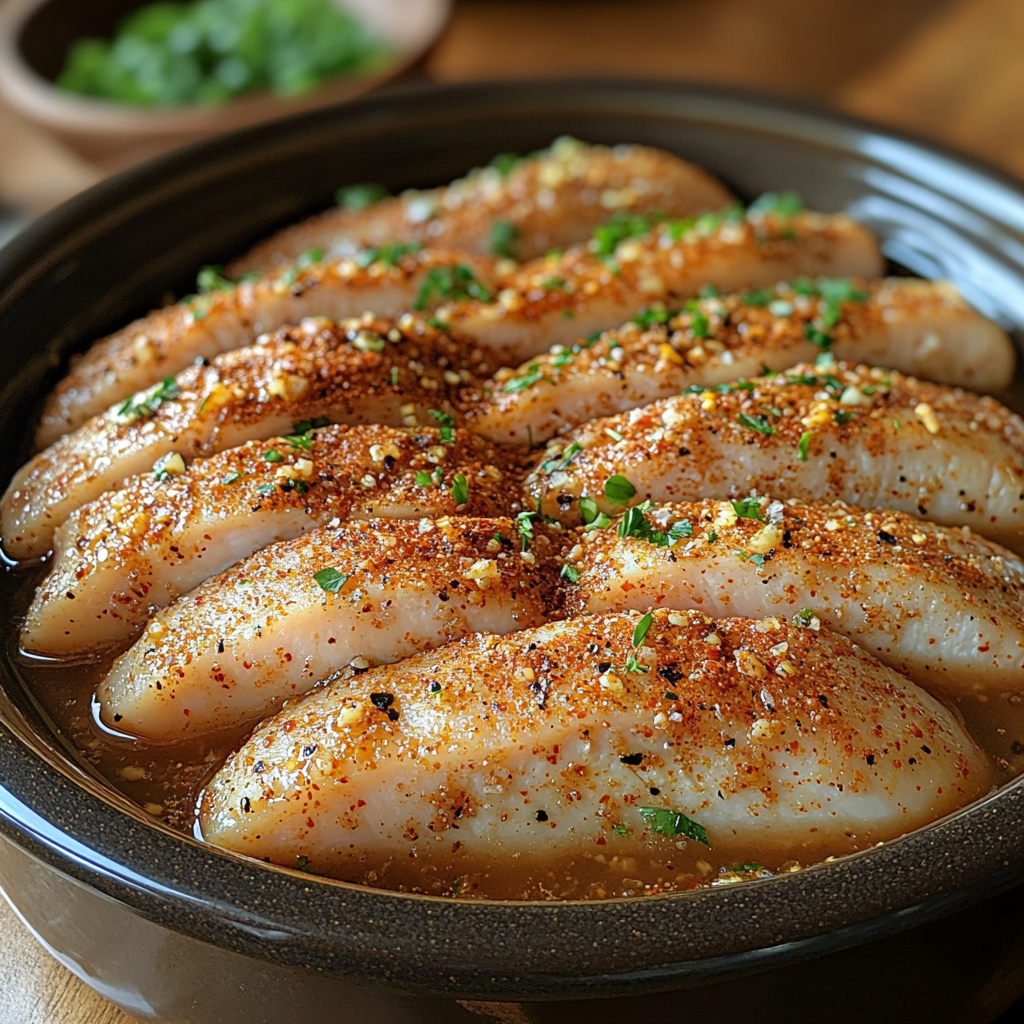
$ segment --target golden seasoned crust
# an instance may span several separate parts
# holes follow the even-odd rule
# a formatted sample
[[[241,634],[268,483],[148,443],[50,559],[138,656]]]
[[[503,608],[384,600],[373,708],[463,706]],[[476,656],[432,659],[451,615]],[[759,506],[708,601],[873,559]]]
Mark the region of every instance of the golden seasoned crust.
[[[238,724],[269,713],[282,699],[302,693],[354,662],[357,667],[390,662],[472,631],[507,632],[546,621],[552,587],[531,553],[520,550],[512,519],[457,518],[353,521],[319,527],[296,539],[266,546],[156,614],[138,641],[115,664],[97,691],[106,722],[150,738],[169,739]]]
[[[637,507],[604,529],[577,528],[563,544],[563,558],[579,581],[567,584],[567,607],[575,613],[650,607],[697,608],[709,615],[784,616],[824,624],[848,636],[885,663],[905,673],[931,692],[965,695],[982,690],[1018,689],[1024,681],[1024,565],[1018,557],[964,528],[943,527],[891,510],[867,511],[838,502],[814,504],[761,497],[722,502],[710,501]]]
[[[538,356],[517,368],[501,368],[468,415],[471,428],[496,441],[522,443],[547,439],[571,425],[629,410],[678,393],[695,384],[710,386],[767,371],[781,371],[800,361],[812,361],[821,351],[832,351],[838,358],[888,366],[944,383],[981,386],[981,391],[1003,388],[1013,374],[1013,345],[1004,332],[969,308],[950,283],[892,279],[870,283],[860,279],[804,279],[746,292],[700,297],[672,310],[660,302],[641,310],[624,326]]]
[[[465,252],[506,256],[524,260],[585,240],[593,229],[614,214],[659,213],[664,216],[680,217],[720,208],[731,200],[728,191],[703,170],[667,152],[637,145],[594,146],[563,137],[548,149],[524,159],[506,158],[497,165],[477,169],[446,187],[424,191],[412,190],[359,211],[334,209],[277,233],[230,267],[236,275],[290,260],[312,247],[330,252],[357,245],[418,240],[426,244],[451,246]]]
[[[510,495],[517,491],[522,471],[515,458],[462,429],[443,437],[438,429],[334,425],[241,446],[192,463],[174,462],[159,473],[129,480],[125,489],[108,492],[80,509],[56,532],[54,565],[37,591],[21,632],[22,649],[47,654],[74,652],[131,638],[154,610],[264,545],[296,536],[320,524],[346,519],[439,517],[444,515],[501,516],[513,511]]]
[[[865,843],[893,837],[982,793],[992,778],[984,757],[949,713],[915,686],[828,630],[803,629],[774,620],[709,619],[698,613],[656,611],[589,616],[500,637],[472,636],[427,654],[335,684],[264,723],[216,776],[203,799],[201,823],[207,841],[288,865],[300,857],[314,869],[354,880],[426,881],[434,871],[473,870],[490,861],[509,869],[521,859],[535,868],[570,850],[578,856],[602,842],[624,855],[672,851],[704,833],[713,850],[720,844],[746,858],[805,848],[811,840],[825,854],[842,846],[851,830]]]
[[[258,335],[313,315],[342,320],[371,309],[379,316],[390,316],[415,307],[429,309],[455,295],[466,295],[466,285],[472,281],[472,293],[487,297],[494,292],[497,279],[492,261],[459,253],[391,246],[331,262],[299,263],[238,284],[224,280],[221,287],[155,311],[102,340],[74,360],[71,369],[47,399],[37,437],[37,447],[44,447],[126,397],[190,366],[198,359],[209,360],[224,352],[252,344]],[[432,279],[442,283],[452,275],[470,275],[469,279],[452,281],[453,288],[425,287]]]
[[[1024,423],[996,400],[876,368],[838,364],[828,371],[800,365],[786,372],[686,394],[582,426],[550,444],[526,483],[526,499],[569,525],[580,522],[579,498],[586,495],[605,514],[645,500],[672,501],[731,497],[756,492],[814,499],[838,498],[870,508],[891,507],[952,525],[966,525],[1016,550],[1024,530]],[[614,476],[627,480],[607,497],[607,481]]]
[[[284,328],[253,346],[218,356],[207,366],[194,366],[98,416],[36,456],[17,473],[1,502],[4,548],[15,559],[46,553],[54,530],[77,508],[130,477],[148,472],[158,459],[174,451],[185,457],[208,456],[249,441],[288,433],[294,421],[325,417],[332,421],[400,426],[454,424],[462,417],[452,402],[463,388],[494,370],[480,351],[470,349],[409,314],[393,322],[368,315],[338,324],[310,318],[297,327]]]

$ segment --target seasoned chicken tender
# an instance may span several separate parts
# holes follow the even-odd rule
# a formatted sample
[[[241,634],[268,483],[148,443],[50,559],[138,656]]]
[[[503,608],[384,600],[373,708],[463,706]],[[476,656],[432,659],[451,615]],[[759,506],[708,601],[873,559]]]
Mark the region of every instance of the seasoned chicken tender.
[[[512,520],[467,518],[372,520],[319,527],[294,540],[269,545],[156,614],[134,646],[116,662],[97,692],[103,720],[119,729],[151,739],[169,741],[243,723],[272,713],[284,699],[301,694],[335,673],[393,661],[472,632],[504,633],[545,622],[551,598],[532,553],[520,551]]]
[[[244,443],[288,434],[296,421],[320,418],[349,424],[376,423],[393,426],[439,425],[448,432],[460,417],[451,400],[466,385],[494,371],[482,355],[410,316],[393,322],[368,316],[338,324],[311,319],[261,340],[260,344],[216,357],[209,366],[195,366],[123,402],[35,456],[14,477],[0,504],[4,550],[13,558],[30,558],[48,552],[54,532],[75,510],[109,490],[119,489],[128,478],[148,473],[173,452],[187,459],[209,456]]]
[[[1009,385],[1015,362],[1013,344],[1003,330],[971,309],[950,283],[895,278],[878,282],[844,279],[801,280],[754,291],[693,299],[678,311],[660,305],[640,310],[626,326],[534,358],[516,370],[500,369],[493,383],[483,385],[487,395],[468,415],[471,428],[493,440],[516,443],[546,440],[569,426],[642,406],[695,386],[708,387],[769,371],[779,371],[829,350],[840,359],[887,366],[934,381],[993,392]]]
[[[596,146],[565,137],[534,156],[520,159],[506,155],[441,189],[407,191],[397,198],[386,198],[360,210],[334,209],[277,233],[234,264],[230,273],[238,274],[289,262],[313,247],[332,255],[348,255],[358,246],[413,241],[446,246],[463,251],[526,260],[586,240],[594,228],[614,214],[656,213],[670,217],[683,217],[723,207],[730,201],[730,193],[706,172],[670,153],[638,145]]]
[[[986,758],[950,712],[915,685],[831,631],[800,628],[776,620],[710,619],[701,614],[660,610],[643,619],[637,612],[590,616],[499,637],[473,636],[436,651],[330,685],[262,725],[212,780],[203,798],[200,821],[207,842],[261,859],[346,879],[393,887],[436,879],[448,894],[457,876],[473,881],[514,871],[547,872],[569,858],[658,856],[678,870],[703,858],[755,860],[773,868],[792,858],[805,861],[891,839],[956,809],[987,791],[993,776]]]
[[[761,498],[634,507],[607,530],[581,530],[570,561],[579,577],[567,604],[578,613],[659,607],[696,609],[712,616],[778,616],[832,628],[937,696],[1024,691],[1024,565],[1018,557],[964,528],[941,527],[894,511],[866,511],[840,503],[810,504]]]
[[[521,473],[517,463],[482,439],[459,429],[442,439],[441,430],[339,425],[314,430],[309,423],[304,431],[264,442],[253,442],[186,466],[177,456],[160,473],[130,480],[125,490],[109,492],[78,510],[56,533],[53,567],[37,591],[21,632],[21,648],[34,653],[67,654],[133,639],[154,610],[266,545],[298,536],[318,526],[346,519],[439,517],[446,515],[495,516],[508,515]]]
[[[894,371],[833,363],[831,370],[798,365],[786,373],[737,382],[660,401],[643,408],[587,424],[552,442],[525,483],[527,507],[536,507],[569,525],[648,500],[661,502],[732,498],[760,492],[814,500],[838,499],[867,508],[891,508],[948,525],[964,525],[1016,551],[1024,550],[1024,422],[993,399],[907,377]]]
[[[755,207],[745,212],[739,207],[693,220],[664,222],[636,237],[613,232],[611,226],[590,244],[534,261],[506,277],[495,302],[465,301],[438,306],[435,315],[461,337],[471,338],[493,351],[518,353],[519,362],[557,345],[569,346],[597,331],[619,327],[645,305],[659,302],[671,307],[697,295],[709,285],[724,291],[771,287],[780,281],[802,276],[871,277],[882,273],[882,260],[876,241],[867,230],[846,216],[803,212],[791,214],[770,213]]]
[[[488,299],[495,291],[495,272],[489,261],[460,254],[390,245],[331,263],[298,264],[251,281],[233,283],[225,279],[217,289],[153,312],[99,342],[73,361],[71,369],[47,399],[36,438],[38,448],[46,447],[131,394],[143,390],[201,360],[253,344],[257,336],[314,315],[342,321],[370,310],[381,317],[416,308],[427,310],[454,297]]]

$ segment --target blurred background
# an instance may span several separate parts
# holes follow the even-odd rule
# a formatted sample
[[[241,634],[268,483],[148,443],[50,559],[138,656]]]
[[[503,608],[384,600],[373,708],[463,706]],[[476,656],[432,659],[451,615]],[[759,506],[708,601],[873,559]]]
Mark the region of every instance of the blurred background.
[[[76,37],[109,34],[140,3],[123,0],[0,0],[0,205],[9,217],[24,218],[42,211],[111,172],[166,147],[206,133],[353,95],[391,79],[444,81],[555,76],[633,76],[728,83],[812,100],[933,136],[1024,176],[1024,2],[1009,0],[593,0],[346,0],[389,53],[370,58],[368,69],[350,69],[309,88],[299,96],[281,98],[256,90],[217,105],[154,107],[84,97],[53,87]],[[238,73],[236,52],[217,69],[225,81]],[[278,0],[278,7],[295,7],[299,0]],[[183,27],[171,39],[182,50]],[[245,6],[247,0],[219,0],[227,5]]]
[[[395,81],[459,81],[568,76],[638,77],[725,83],[828,105],[944,141],[1024,177],[1024,0],[417,0],[318,0],[322,9],[310,15],[305,0],[204,0],[200,18],[193,4],[160,4],[110,43],[126,17],[138,16],[139,0],[0,0],[0,241],[38,214],[121,168],[171,146],[223,129],[350,97]],[[0,1022],[16,1024],[129,1024],[127,1018],[85,987],[34,943],[4,904],[0,902]],[[340,3],[354,14],[346,23],[325,16],[322,4]],[[1003,1021],[1024,1019],[1020,1008]],[[252,13],[263,4],[273,16]]]

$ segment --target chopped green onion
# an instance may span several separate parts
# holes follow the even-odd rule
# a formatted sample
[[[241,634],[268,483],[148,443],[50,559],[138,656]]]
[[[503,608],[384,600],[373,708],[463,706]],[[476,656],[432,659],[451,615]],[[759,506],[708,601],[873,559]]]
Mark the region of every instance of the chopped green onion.
[[[630,501],[637,493],[635,488],[628,479],[621,475],[615,474],[607,479],[604,486],[605,497],[614,505],[623,505]]]

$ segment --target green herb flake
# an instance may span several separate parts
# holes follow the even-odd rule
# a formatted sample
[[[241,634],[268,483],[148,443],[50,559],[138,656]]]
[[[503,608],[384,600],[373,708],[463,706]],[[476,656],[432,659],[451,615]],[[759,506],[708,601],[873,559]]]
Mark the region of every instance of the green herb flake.
[[[585,527],[585,532],[589,532],[600,529],[607,529],[613,524],[613,520],[602,512],[597,512],[595,516]]]
[[[699,842],[710,848],[709,838],[706,829],[683,813],[664,808],[644,807],[639,807],[638,810],[651,831],[670,837],[682,836],[688,839]]]
[[[755,862],[739,862],[741,863],[734,864],[731,870],[736,873],[748,873],[763,870],[764,866],[763,864]]]
[[[196,287],[201,294],[207,294],[211,292],[227,290],[233,287],[235,282],[225,275],[223,266],[212,265],[202,267],[197,276]]]
[[[778,299],[769,303],[768,308],[770,313],[774,316],[782,318],[792,316],[794,312],[794,307],[792,303],[786,300]]]
[[[393,268],[397,267],[404,257],[415,254],[422,249],[422,244],[416,241],[404,243],[388,243],[374,248],[359,250],[355,255],[354,260],[358,266],[365,268],[374,263],[379,263],[385,266]]]
[[[749,208],[749,212],[759,214],[768,214],[783,217],[791,217],[803,211],[805,207],[802,198],[798,192],[788,190],[776,192],[766,192],[754,201]]]
[[[417,486],[426,488],[435,486],[435,479],[433,474],[422,470],[415,471],[415,482]]]
[[[521,550],[524,552],[528,551],[530,544],[534,538],[534,528],[533,519],[540,514],[536,511],[525,511],[517,514],[514,522],[521,539]]]
[[[607,479],[604,486],[605,497],[614,505],[626,505],[636,494],[636,490],[629,480],[620,474],[615,474]]]
[[[812,322],[806,322],[804,326],[804,335],[807,341],[816,346],[826,350],[831,347],[833,340],[831,336],[823,331]]]
[[[631,318],[631,322],[636,324],[644,330],[648,330],[656,325],[666,323],[678,314],[678,310],[674,312],[662,307],[643,307]]]
[[[621,836],[625,836],[629,834],[629,829],[624,825],[620,823],[617,823],[612,826],[612,831]]]
[[[542,465],[542,471],[549,474],[555,472],[563,471],[568,468],[575,456],[583,450],[581,445],[576,442],[571,442],[564,450],[559,457],[546,461]]]
[[[749,519],[763,522],[767,521],[763,514],[760,500],[756,498],[749,498],[747,499],[731,500],[731,504],[735,512],[738,519]]]
[[[751,430],[766,436],[771,436],[777,433],[777,429],[768,422],[767,416],[761,414],[751,415],[744,413],[738,413],[737,418],[738,422],[743,426]]]
[[[265,461],[273,463],[278,463],[283,461],[284,457],[281,452],[275,449],[269,449],[264,452],[262,457]]]
[[[241,474],[238,472],[231,472],[223,477],[220,482],[223,485],[229,485],[234,483],[241,479]]]
[[[489,166],[495,169],[503,177],[507,177],[510,173],[524,158],[514,153],[500,153],[491,160]]]
[[[820,620],[812,608],[804,608],[794,615],[792,620],[794,624],[800,627],[813,627],[816,622],[820,624]]]
[[[515,260],[516,254],[513,243],[520,237],[520,231],[513,223],[507,220],[500,219],[492,222],[489,237],[491,254]]]
[[[648,612],[640,619],[634,629],[632,637],[632,644],[634,648],[642,646],[653,622],[653,612]]]
[[[765,307],[772,303],[775,294],[771,291],[762,289],[749,292],[742,296],[741,301],[746,305],[758,307]]]
[[[581,497],[579,500],[579,510],[584,523],[588,525],[594,522],[599,514],[599,510],[596,501],[588,497]]]
[[[560,578],[575,583],[579,581],[580,575],[579,571],[574,565],[564,564],[561,569],[560,574]]]
[[[812,435],[810,431],[806,431],[802,433],[797,446],[797,459],[801,462],[807,462],[809,447]]]
[[[526,374],[508,381],[503,388],[504,393],[518,393],[528,389],[542,380],[553,383],[540,367],[538,362],[529,363]]]
[[[413,308],[419,311],[424,310],[435,301],[456,301],[475,300],[487,303],[492,301],[492,296],[489,290],[476,279],[471,268],[465,264],[459,263],[452,266],[433,267],[427,272]]]
[[[717,286],[711,283],[706,283],[700,286],[698,293],[701,298],[719,298],[722,294],[721,289]]]
[[[338,206],[353,212],[362,212],[390,195],[389,190],[381,184],[371,183],[362,183],[343,187],[336,194],[336,202]]]
[[[449,492],[457,506],[462,506],[468,503],[469,493],[468,478],[464,475],[459,474],[455,476]]]
[[[450,414],[434,409],[428,410],[429,415],[439,423],[439,432],[440,440],[444,443],[455,444],[454,419]]]
[[[319,570],[315,573],[313,578],[318,586],[326,593],[332,593],[337,594],[345,584],[349,576],[335,568],[331,567]]]
[[[590,251],[599,257],[606,259],[613,256],[619,244],[627,239],[644,235],[650,231],[654,222],[653,218],[641,215],[624,213],[620,211],[607,222],[594,230],[589,246]]]
[[[122,401],[115,409],[115,417],[119,422],[128,423],[151,417],[163,402],[177,399],[181,394],[181,390],[173,376],[169,376],[159,384],[144,391],[139,392]]]

